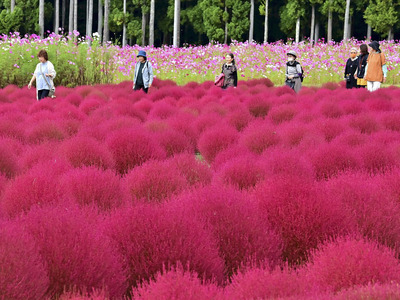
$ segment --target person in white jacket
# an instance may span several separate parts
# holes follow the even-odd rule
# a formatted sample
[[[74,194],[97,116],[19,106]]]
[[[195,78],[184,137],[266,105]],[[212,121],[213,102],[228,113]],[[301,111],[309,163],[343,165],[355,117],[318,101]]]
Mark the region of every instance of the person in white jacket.
[[[56,72],[52,63],[48,59],[48,54],[46,50],[40,50],[38,54],[38,58],[40,62],[37,65],[35,71],[31,80],[28,85],[28,89],[32,88],[32,84],[36,79],[37,100],[39,101],[44,98],[49,96],[50,90],[54,89],[54,84],[53,80],[56,76]]]

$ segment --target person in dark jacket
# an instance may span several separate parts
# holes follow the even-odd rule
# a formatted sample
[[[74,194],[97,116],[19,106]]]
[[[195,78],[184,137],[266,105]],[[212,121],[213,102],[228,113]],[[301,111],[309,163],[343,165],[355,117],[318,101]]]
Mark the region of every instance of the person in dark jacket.
[[[351,48],[350,53],[350,57],[347,61],[346,65],[345,70],[346,88],[348,89],[357,88],[357,78],[356,80],[355,75],[358,65],[357,48]]]
[[[285,85],[290,87],[292,89],[297,93],[299,92],[302,86],[302,81],[301,77],[303,72],[302,69],[301,64],[296,60],[297,58],[297,53],[293,50],[292,50],[287,53],[287,58],[288,60],[286,64]]]
[[[365,71],[367,65],[368,55],[369,57],[368,47],[365,43],[360,46],[360,54],[358,58],[357,69],[356,74],[355,72],[355,77],[357,80],[357,87],[360,88],[366,88],[368,82],[364,79]]]
[[[237,86],[238,79],[237,72],[237,68],[235,63],[234,54],[230,53],[226,55],[226,61],[223,65],[222,68],[222,74],[223,72],[225,77],[224,79],[224,83],[222,87],[224,89],[228,89],[226,88],[232,87],[236,88]]]

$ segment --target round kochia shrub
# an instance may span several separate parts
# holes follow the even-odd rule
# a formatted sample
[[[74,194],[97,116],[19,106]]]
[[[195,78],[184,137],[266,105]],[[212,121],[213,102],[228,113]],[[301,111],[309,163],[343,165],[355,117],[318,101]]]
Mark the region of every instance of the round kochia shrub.
[[[223,275],[223,261],[218,255],[218,248],[210,233],[204,230],[203,224],[182,211],[169,209],[163,205],[157,206],[151,204],[139,205],[133,207],[117,209],[109,218],[107,225],[108,234],[123,257],[123,261],[128,271],[128,278],[129,286],[135,286],[144,280],[149,280],[165,267],[168,268],[180,262],[184,267],[197,272],[200,277],[204,276],[209,279],[215,278],[221,282]]]
[[[123,175],[133,168],[144,163],[146,161],[152,159],[162,159],[166,157],[166,153],[150,134],[148,134],[142,127],[135,127],[137,128],[117,131],[111,133],[107,139],[107,143],[116,163],[116,170]]]
[[[95,167],[85,167],[78,169],[72,169],[60,178],[60,187],[63,194],[68,200],[73,200],[81,206],[93,206],[98,208],[101,210],[107,210],[118,207],[125,202],[125,195],[122,190],[120,182],[120,177],[110,170],[102,170]]]
[[[237,141],[238,135],[237,131],[233,128],[229,126],[215,126],[210,128],[203,133],[201,135],[198,141],[198,148],[202,156],[209,162],[213,162],[217,154],[221,151],[229,147]]]
[[[400,283],[400,264],[393,251],[382,245],[361,238],[343,237],[331,242],[328,242],[320,246],[319,249],[311,254],[310,261],[306,268],[307,276],[317,285],[323,289],[327,289],[335,292],[358,285],[365,285],[369,283],[386,283],[395,282]]]
[[[225,275],[230,276],[242,266],[248,264],[256,264],[263,263],[274,266],[281,261],[282,245],[282,240],[271,228],[271,227],[265,219],[259,212],[256,205],[251,201],[247,199],[247,195],[230,188],[224,188],[217,186],[208,186],[183,195],[168,204],[177,210],[185,209],[189,217],[196,218],[202,221],[217,241],[220,255],[225,261]]]
[[[173,195],[178,193],[186,188],[187,184],[185,178],[175,166],[168,161],[149,161],[141,166],[135,168],[128,173],[125,178],[125,185],[131,200],[160,201]]]
[[[181,174],[185,177],[186,181],[189,185],[189,186],[206,185],[210,183],[212,178],[212,172],[210,168],[207,163],[196,158],[196,156],[191,153],[184,153],[182,154],[176,155],[171,159],[171,163],[174,164]]]
[[[29,211],[32,206],[39,205],[39,206],[59,202],[61,197],[60,191],[57,186],[60,174],[61,174],[70,168],[69,164],[63,161],[55,162],[56,163],[51,162],[39,164],[25,173],[18,176],[11,180],[5,188],[4,192],[1,198],[1,206],[4,213],[9,216],[13,217],[19,214]]]
[[[61,144],[59,149],[60,155],[66,158],[74,167],[91,166],[96,166],[100,168],[107,169],[111,169],[115,167],[114,159],[112,155],[108,149],[104,144],[97,141],[93,138],[85,137],[76,137],[66,140]]]
[[[311,179],[289,174],[281,174],[267,178],[264,182],[259,184],[255,192],[260,211],[271,224],[274,229],[282,236],[284,243],[283,257],[290,263],[298,263],[305,259],[308,251],[313,248],[317,247],[320,242],[331,236],[335,236],[344,232],[351,230],[355,227],[348,214],[339,201],[326,197],[325,193],[322,189],[317,187]]]
[[[247,147],[247,149],[253,153],[257,154],[261,154],[264,150],[279,143],[280,139],[277,133],[275,128],[269,124],[264,122],[257,121],[252,123],[245,129],[240,138],[239,143]]]
[[[232,277],[232,283],[227,286],[225,293],[227,299],[236,299],[240,300],[255,299],[274,299],[295,296],[299,297],[306,295],[307,286],[304,280],[296,271],[285,268],[282,270],[278,268],[272,271],[268,268],[252,268],[240,272]]]
[[[111,246],[109,239],[96,227],[101,218],[91,211],[85,211],[73,206],[54,206],[52,207],[34,209],[19,221],[33,237],[39,248],[39,252],[47,265],[47,270],[50,279],[49,296],[57,297],[65,291],[79,290],[86,291],[93,289],[106,289],[111,297],[120,297],[124,294],[126,287],[126,276],[119,256]]]
[[[19,167],[17,157],[15,153],[15,150],[9,142],[8,139],[0,139],[0,173],[4,175],[8,178],[11,178],[17,174],[19,170]]]
[[[159,272],[154,280],[150,280],[150,282],[142,284],[141,286],[133,290],[133,299],[149,300],[152,299],[164,300],[177,299],[196,300],[207,299],[221,299],[222,294],[222,290],[212,283],[203,283],[195,272],[184,271],[182,267],[177,267],[169,271]]]
[[[0,299],[14,299],[19,300],[34,299],[44,299],[49,285],[49,280],[44,262],[39,254],[38,250],[32,237],[15,224],[2,222],[0,225]]]

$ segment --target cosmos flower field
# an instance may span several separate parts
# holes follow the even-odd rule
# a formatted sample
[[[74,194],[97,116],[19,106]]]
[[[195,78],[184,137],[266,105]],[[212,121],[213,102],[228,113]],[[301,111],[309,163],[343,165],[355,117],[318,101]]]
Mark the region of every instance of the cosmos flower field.
[[[318,88],[304,88],[297,95],[287,87],[276,86],[268,79],[241,81],[236,89],[220,90],[209,81],[178,86],[172,81],[156,79],[148,95],[132,91],[132,83],[57,88],[57,98],[35,102],[35,91],[10,85],[0,91],[0,299],[349,299],[395,299],[400,297],[400,101],[400,88],[390,87],[371,93],[365,90],[347,90],[340,84],[330,83]]]
[[[27,85],[38,61],[36,57],[40,49],[46,49],[49,54],[49,60],[53,63],[58,74],[55,80],[57,86],[73,87],[82,85],[103,84],[116,84],[132,79],[138,51],[142,49],[146,50],[148,57],[154,68],[156,77],[162,80],[172,80],[181,85],[194,81],[200,83],[214,79],[220,72],[226,54],[230,52],[234,53],[238,69],[239,80],[259,79],[267,77],[276,85],[282,85],[284,81],[286,54],[289,50],[295,50],[298,54],[298,59],[302,64],[305,75],[304,85],[311,86],[318,86],[330,82],[339,82],[343,80],[345,65],[352,47],[358,47],[366,41],[351,40],[346,42],[333,42],[325,43],[322,39],[314,45],[306,41],[297,44],[280,41],[268,44],[244,43],[235,42],[229,45],[211,44],[203,46],[186,45],[180,48],[174,48],[169,46],[155,47],[127,46],[123,48],[110,44],[102,46],[96,39],[89,46],[84,36],[80,36],[79,32],[73,32],[66,36],[48,33],[48,38],[42,39],[35,35],[28,35],[22,36],[18,33],[0,36],[0,87],[4,87],[10,84],[14,84],[21,87]],[[381,48],[385,54],[389,71],[387,81],[387,85],[400,85],[400,47],[398,41],[382,41]]]

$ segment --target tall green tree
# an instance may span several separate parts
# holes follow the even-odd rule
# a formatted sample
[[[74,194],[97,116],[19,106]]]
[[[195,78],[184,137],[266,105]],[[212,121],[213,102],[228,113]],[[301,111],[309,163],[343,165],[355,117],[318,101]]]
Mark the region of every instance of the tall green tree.
[[[397,24],[398,20],[398,12],[396,9],[399,5],[398,1],[388,0],[376,0],[370,2],[370,3],[365,11],[364,17],[369,25],[370,23],[372,27],[376,32],[383,34],[381,35],[387,36],[389,40],[393,39],[393,27]]]
[[[281,8],[281,19],[280,26],[283,32],[289,35],[295,33],[295,37],[296,42],[299,42],[300,28],[300,19],[305,16],[305,2],[302,0],[289,0],[284,7]]]

